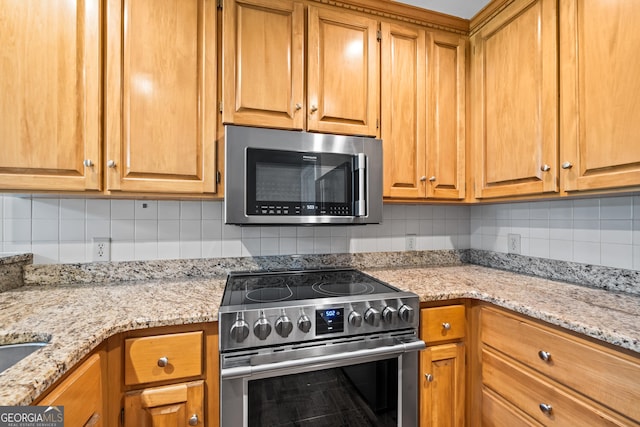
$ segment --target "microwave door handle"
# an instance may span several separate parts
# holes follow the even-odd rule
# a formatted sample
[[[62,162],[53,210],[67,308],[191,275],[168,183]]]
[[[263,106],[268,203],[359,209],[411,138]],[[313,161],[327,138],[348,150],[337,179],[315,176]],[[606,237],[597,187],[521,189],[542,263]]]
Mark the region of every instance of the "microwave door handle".
[[[354,201],[354,216],[359,217],[366,216],[367,212],[366,211],[366,164],[367,158],[364,153],[358,153],[355,157],[354,174],[357,174],[357,194]]]

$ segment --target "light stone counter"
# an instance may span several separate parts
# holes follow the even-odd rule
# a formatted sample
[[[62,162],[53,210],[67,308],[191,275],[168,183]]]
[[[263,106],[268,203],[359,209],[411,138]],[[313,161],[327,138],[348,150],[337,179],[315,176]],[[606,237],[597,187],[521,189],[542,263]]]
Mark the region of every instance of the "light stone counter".
[[[224,284],[224,276],[204,279],[150,280],[138,282],[118,282],[94,284],[30,286],[0,293],[0,343],[50,338],[50,344],[37,351],[0,375],[0,405],[20,405],[30,403],[49,386],[99,344],[112,335],[129,330],[150,327],[216,321]],[[639,353],[640,358],[640,296],[579,286],[471,265],[444,267],[362,268],[368,273],[399,288],[417,293],[423,301],[469,298],[490,302]]]

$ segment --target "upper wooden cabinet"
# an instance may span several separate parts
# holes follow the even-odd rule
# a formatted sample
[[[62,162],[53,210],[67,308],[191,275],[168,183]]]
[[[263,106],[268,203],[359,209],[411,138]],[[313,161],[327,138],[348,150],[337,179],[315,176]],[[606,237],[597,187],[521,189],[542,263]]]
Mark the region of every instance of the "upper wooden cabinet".
[[[216,135],[215,128],[217,119],[216,98],[216,0],[109,0],[107,6],[106,93],[106,175],[107,191],[186,193],[212,193],[216,191]]]
[[[464,197],[465,115],[465,38],[447,33],[426,32],[416,27],[382,22],[381,28],[382,98],[382,136],[384,147],[384,197],[417,199],[428,197],[432,198],[459,199]]]
[[[0,189],[31,190],[99,190],[101,186],[101,128],[100,124],[101,40],[100,0],[77,2],[41,1],[35,2],[0,0],[0,106],[0,138],[2,149],[0,157]]]
[[[560,0],[560,26],[561,132],[561,180],[564,190],[570,191],[593,190],[640,185],[640,101],[640,82],[637,71],[640,67],[640,34],[636,26],[640,18],[640,1],[571,0]]]
[[[472,111],[473,145],[475,164],[475,197],[482,198],[541,194],[558,191],[558,137],[557,18],[556,0],[516,0],[485,25],[471,38],[472,60]]]
[[[305,9],[302,3],[283,0],[237,0],[224,2],[223,11],[223,123],[315,131],[341,134],[376,135],[379,104],[379,65],[377,38],[377,21],[358,14],[311,6],[307,7],[307,35],[305,39]],[[307,69],[306,81],[304,76],[305,62]]]

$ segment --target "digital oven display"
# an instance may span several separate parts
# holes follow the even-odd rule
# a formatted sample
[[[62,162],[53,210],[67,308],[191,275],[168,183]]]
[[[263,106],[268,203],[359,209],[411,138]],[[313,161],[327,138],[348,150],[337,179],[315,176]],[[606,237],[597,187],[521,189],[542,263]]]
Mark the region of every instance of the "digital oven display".
[[[338,332],[344,332],[344,310],[341,308],[328,308],[326,309],[316,310],[316,335],[328,334]]]

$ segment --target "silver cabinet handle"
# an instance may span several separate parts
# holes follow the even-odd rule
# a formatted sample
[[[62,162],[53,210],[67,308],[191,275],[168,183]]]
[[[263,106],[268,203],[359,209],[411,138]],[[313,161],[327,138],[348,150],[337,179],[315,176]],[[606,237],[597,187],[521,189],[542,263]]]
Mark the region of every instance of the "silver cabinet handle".
[[[426,375],[425,373],[425,378],[427,382],[432,382],[433,380],[433,375],[429,373],[427,373]]]
[[[195,426],[198,424],[199,420],[197,414],[193,414],[189,419],[188,424],[191,426]]]
[[[562,163],[561,167],[564,169],[571,169],[573,165],[571,162],[567,161],[563,163]]]
[[[421,178],[420,176],[420,181],[423,182],[424,182],[428,179],[427,178],[426,176],[422,176]]]
[[[429,179],[430,182],[434,182],[436,181],[436,177],[435,176],[431,176]]]
[[[296,103],[295,105],[295,109],[297,110],[301,110],[302,109],[302,105],[300,103]]]
[[[107,165],[108,168],[115,168],[116,166],[116,162],[113,160],[108,160]]]
[[[310,112],[313,113],[317,111],[318,109],[319,108],[315,105],[311,105]]]
[[[548,404],[542,403],[540,403],[539,406],[540,410],[544,413],[548,415],[550,415],[552,411],[552,406]]]
[[[83,165],[86,167],[92,167],[94,165],[92,161],[93,160],[87,159],[86,158],[83,162]]]
[[[451,326],[449,322],[445,322],[441,324],[443,325],[442,326],[444,330],[448,330],[447,331],[451,329]]]
[[[541,350],[538,353],[539,358],[544,361],[548,363],[551,359],[551,354],[548,352]]]
[[[545,164],[541,166],[541,171],[546,172],[547,172],[552,168],[547,164]]]
[[[157,366],[163,368],[167,366],[169,362],[167,357],[160,357],[157,362]]]

